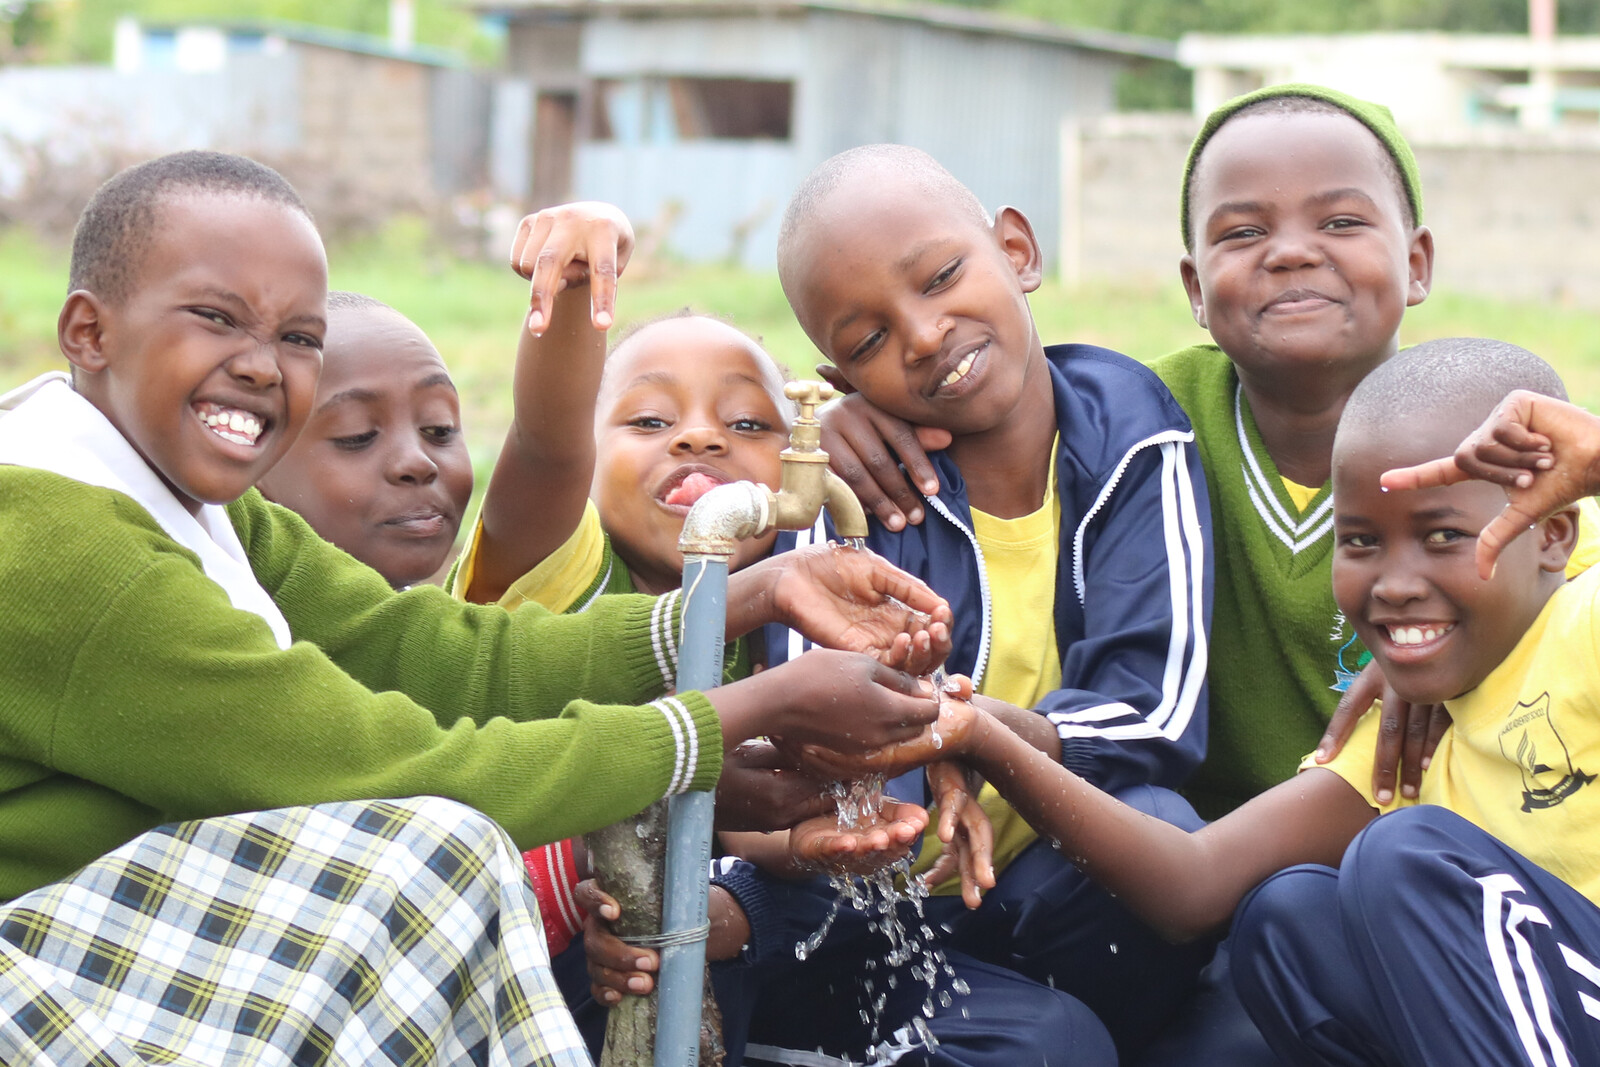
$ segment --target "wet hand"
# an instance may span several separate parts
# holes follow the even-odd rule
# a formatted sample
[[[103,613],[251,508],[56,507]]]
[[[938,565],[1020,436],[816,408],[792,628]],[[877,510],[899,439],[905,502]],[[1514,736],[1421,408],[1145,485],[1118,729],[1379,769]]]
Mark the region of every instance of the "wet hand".
[[[775,723],[765,733],[791,751],[809,743],[842,752],[861,752],[914,738],[938,717],[938,706],[921,680],[883,665],[864,655],[814,648],[794,660],[763,672],[752,681],[767,684],[778,712]]]
[[[510,254],[511,268],[530,282],[530,310],[526,328],[536,336],[543,334],[550,324],[556,295],[564,290],[589,285],[591,323],[596,330],[607,331],[614,321],[617,282],[634,249],[634,233],[626,216],[615,206],[599,202],[579,202],[545,209],[521,219]]]
[[[819,780],[804,773],[795,761],[768,741],[749,741],[726,754],[716,792],[715,818],[717,830],[769,832],[788,828],[803,820],[831,812],[832,802],[824,793],[827,779]]]
[[[802,768],[815,777],[833,780],[856,780],[875,773],[889,779],[921,766],[958,756],[973,742],[973,730],[980,725],[982,713],[964,699],[970,695],[970,681],[963,676],[953,676],[947,683],[947,692],[940,695],[937,719],[914,737],[864,751],[842,752],[817,743],[790,747]],[[921,680],[923,690],[933,696],[931,681]]]
[[[993,826],[976,798],[982,783],[965,766],[953,761],[941,761],[928,765],[927,775],[938,814],[937,835],[944,846],[944,850],[924,878],[929,886],[937,885],[959,871],[963,901],[970,910],[980,906],[983,893],[994,887],[996,879],[993,863]]]
[[[922,581],[894,567],[872,552],[836,545],[821,545],[772,557],[770,561],[781,564],[772,575],[771,602],[776,621],[782,621],[817,644],[831,648],[868,653],[885,663],[924,674],[940,664],[949,651],[952,616],[948,603]]]
[[[1600,491],[1600,419],[1573,404],[1520,389],[1508,395],[1481,426],[1464,440],[1452,456],[1411,467],[1387,471],[1382,477],[1383,488],[1396,491],[1443,486],[1471,479],[1490,481],[1506,488],[1508,506],[1479,533],[1477,556],[1479,574],[1487,580],[1503,547],[1543,518]]]
[[[850,395],[821,409],[822,449],[828,453],[831,468],[844,480],[869,512],[893,532],[924,521],[922,494],[936,495],[940,487],[937,473],[925,453],[949,447],[951,436],[947,430],[915,426],[876,408],[858,395]],[[834,367],[819,366],[816,371],[843,393],[852,392]]]
[[[790,859],[796,866],[817,868],[837,873],[870,874],[905,857],[928,825],[928,813],[919,806],[885,797],[880,810],[868,826],[839,830],[837,817],[831,814],[807,820],[794,827],[789,836]]]

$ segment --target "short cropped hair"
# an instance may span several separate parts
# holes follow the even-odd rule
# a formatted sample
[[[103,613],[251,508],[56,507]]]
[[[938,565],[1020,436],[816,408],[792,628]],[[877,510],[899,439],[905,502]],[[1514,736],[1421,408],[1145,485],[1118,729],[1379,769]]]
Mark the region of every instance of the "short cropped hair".
[[[1209,122],[1197,141],[1183,181],[1181,210],[1186,251],[1193,251],[1198,223],[1192,217],[1193,174],[1199,171],[1204,152],[1218,131],[1237,120],[1257,115],[1328,114],[1355,119],[1365,127],[1380,150],[1380,166],[1394,190],[1402,209],[1402,220],[1407,231],[1417,227],[1420,198],[1415,160],[1385,109],[1340,95],[1334,98],[1330,90],[1320,90],[1329,96],[1302,95],[1290,86],[1263,90],[1258,98],[1223,115],[1219,121]],[[1386,134],[1381,136],[1373,124],[1376,120]],[[1410,180],[1402,167],[1409,167]],[[1343,105],[1334,99],[1349,101]],[[1361,114],[1353,109],[1361,105]]]
[[[93,194],[80,217],[74,233],[69,274],[69,291],[86,290],[115,305],[131,295],[135,278],[158,221],[158,210],[162,201],[186,194],[227,195],[259,199],[284,205],[311,220],[310,211],[292,185],[275,170],[246,157],[211,151],[186,151],[167,155],[130,167],[111,178]]]
[[[841,186],[849,182],[871,178],[889,172],[908,178],[934,195],[945,197],[956,210],[982,226],[990,226],[992,219],[975,194],[929,154],[919,149],[897,144],[873,144],[853,148],[837,154],[817,166],[801,183],[784,212],[778,240],[779,271],[782,275],[794,242],[821,205]]]
[[[330,290],[327,299],[327,309],[330,314],[337,311],[382,310],[398,313],[395,309],[381,301],[367,295],[351,291],[339,290]]]
[[[1524,349],[1506,342],[1477,338],[1452,338],[1424,342],[1399,353],[1368,374],[1352,393],[1340,420],[1338,434],[1341,438],[1387,427],[1390,432],[1405,425],[1435,421],[1443,411],[1465,420],[1482,420],[1511,392],[1522,389],[1564,400],[1568,399],[1561,377],[1543,359]]]

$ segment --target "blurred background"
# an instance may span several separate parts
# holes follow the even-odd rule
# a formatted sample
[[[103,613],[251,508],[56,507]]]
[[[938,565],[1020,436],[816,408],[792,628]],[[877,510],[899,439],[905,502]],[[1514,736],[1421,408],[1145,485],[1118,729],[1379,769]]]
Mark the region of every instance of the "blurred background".
[[[686,305],[731,317],[800,374],[818,358],[791,319],[772,270],[778,220],[792,188],[821,159],[855,144],[893,140],[929,150],[992,207],[1011,203],[1034,220],[1053,276],[1033,302],[1043,339],[1096,341],[1146,360],[1200,339],[1178,282],[1178,184],[1186,148],[1205,112],[1230,96],[1279,81],[1318,81],[1388,105],[1416,149],[1438,252],[1435,295],[1407,316],[1404,340],[1475,333],[1520,342],[1555,362],[1582,403],[1600,399],[1600,0],[1351,0],[1335,5],[1246,0],[253,0],[0,0],[0,392],[62,362],[53,338],[72,224],[92,189],[122,166],[171,150],[205,147],[247,153],[282,170],[307,198],[329,243],[332,283],[389,301],[428,331],[458,379],[479,475],[486,473],[510,415],[507,386],[526,289],[502,262],[519,216],[574,197],[612,200],[634,219],[641,241],[620,293],[622,323]]]

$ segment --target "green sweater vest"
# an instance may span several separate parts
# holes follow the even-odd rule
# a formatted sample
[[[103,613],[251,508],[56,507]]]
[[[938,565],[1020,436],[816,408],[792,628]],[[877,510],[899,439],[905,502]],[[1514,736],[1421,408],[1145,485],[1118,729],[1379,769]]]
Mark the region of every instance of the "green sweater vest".
[[[554,616],[532,605],[515,612],[457,603],[434,587],[394,594],[377,574],[321,540],[298,517],[250,492],[228,510],[255,572],[290,624],[296,643],[280,651],[260,617],[234,609],[194,556],[171,540],[145,511],[121,494],[32,469],[0,466],[0,857],[0,900],[61,878],[147,829],[168,821],[344,799],[433,794],[454,798],[490,814],[525,849],[626,818],[665,794],[676,777],[696,789],[712,789],[720,772],[722,743],[715,711],[699,693],[679,694],[692,715],[698,750],[692,770],[674,736],[683,730],[659,708],[626,706],[659,694],[673,666],[660,662],[660,627],[678,625],[674,612],[653,620],[653,597],[605,597],[582,615]]]
[[[1294,775],[1300,760],[1316,746],[1342,692],[1369,657],[1334,602],[1331,585],[1333,546],[1331,488],[1326,484],[1302,512],[1290,499],[1275,465],[1267,454],[1230,361],[1215,345],[1201,345],[1162,357],[1151,364],[1192,419],[1208,483],[1214,527],[1215,582],[1209,670],[1209,737],[1207,758],[1185,790],[1201,815],[1212,819]]]

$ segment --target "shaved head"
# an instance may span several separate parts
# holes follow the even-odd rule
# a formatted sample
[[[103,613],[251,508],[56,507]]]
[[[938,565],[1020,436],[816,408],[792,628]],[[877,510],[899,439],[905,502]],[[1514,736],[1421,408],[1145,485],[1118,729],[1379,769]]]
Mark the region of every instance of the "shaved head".
[[[1516,345],[1478,337],[1430,340],[1405,350],[1373,370],[1353,392],[1341,416],[1335,448],[1338,452],[1340,445],[1408,432],[1406,427],[1447,420],[1461,427],[1461,437],[1475,427],[1512,391],[1523,389],[1564,400],[1568,397],[1560,376],[1543,359]]]
[[[887,184],[899,184],[946,203],[952,212],[962,215],[980,227],[990,227],[992,220],[977,197],[934,158],[920,149],[894,144],[873,144],[850,149],[825,160],[803,180],[784,212],[778,243],[778,262],[781,281],[792,275],[794,252],[821,208],[836,195],[847,195],[866,184],[878,189]]]

